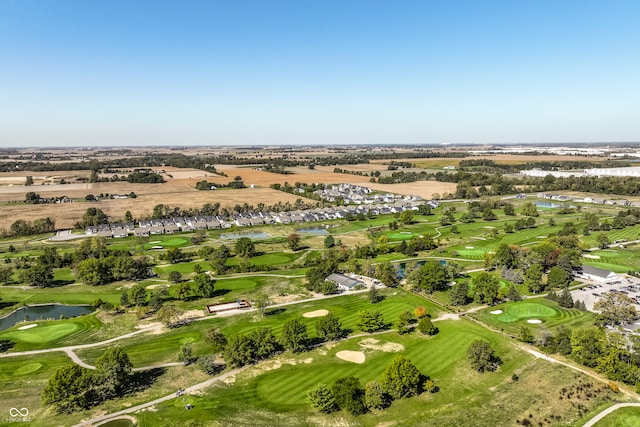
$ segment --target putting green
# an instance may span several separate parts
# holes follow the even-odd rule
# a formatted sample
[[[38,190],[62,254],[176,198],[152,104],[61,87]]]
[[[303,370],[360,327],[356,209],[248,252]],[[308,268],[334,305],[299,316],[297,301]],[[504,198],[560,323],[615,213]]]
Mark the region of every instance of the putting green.
[[[16,330],[2,335],[3,338],[10,338],[17,342],[37,343],[54,341],[73,333],[81,328],[81,325],[73,322],[66,322],[64,323],[56,323],[48,325],[41,325],[37,327],[25,330]]]
[[[420,235],[415,233],[409,232],[393,232],[391,233],[386,233],[387,237],[392,241],[397,240],[408,240],[414,237],[418,236]]]
[[[32,373],[38,370],[43,366],[41,363],[34,362],[32,363],[28,363],[21,366],[13,372],[13,375],[16,376],[24,375]]]
[[[178,247],[186,244],[190,241],[184,238],[172,238],[170,239],[164,240],[160,242],[156,242],[152,244],[148,242],[145,246],[145,249],[150,249],[155,246],[161,246],[165,248],[176,247]]]
[[[537,318],[549,318],[557,316],[558,314],[556,310],[548,306],[541,304],[529,302],[519,302],[506,305],[502,307],[503,313],[496,316],[496,319],[505,323],[509,323],[524,319]]]

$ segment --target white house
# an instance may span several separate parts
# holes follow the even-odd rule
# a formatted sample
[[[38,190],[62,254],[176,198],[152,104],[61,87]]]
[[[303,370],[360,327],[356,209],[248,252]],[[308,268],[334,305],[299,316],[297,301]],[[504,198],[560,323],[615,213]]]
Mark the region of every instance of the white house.
[[[586,265],[581,265],[581,272],[578,276],[582,278],[588,280],[600,281],[604,282],[605,281],[614,280],[618,278],[617,274],[609,270],[602,269]]]

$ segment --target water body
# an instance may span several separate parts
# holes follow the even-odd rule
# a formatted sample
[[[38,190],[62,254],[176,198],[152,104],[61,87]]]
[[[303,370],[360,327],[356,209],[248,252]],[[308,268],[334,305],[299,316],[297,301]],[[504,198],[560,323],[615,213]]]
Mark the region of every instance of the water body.
[[[550,202],[534,202],[534,204],[536,207],[547,208],[559,208],[564,207],[562,206],[564,205]]]
[[[226,233],[221,235],[222,239],[232,240],[241,238],[246,237],[253,239],[263,239],[271,237],[269,233],[258,231],[251,231],[253,232],[248,232]]]
[[[306,233],[320,235],[328,235],[329,233],[325,227],[319,226],[317,227],[313,227],[297,229],[296,231],[300,233]]]
[[[62,316],[69,318],[88,314],[94,311],[93,307],[85,305],[72,305],[52,304],[50,305],[32,306],[19,308],[0,320],[0,331],[5,330],[22,321],[30,321],[46,319],[58,319]]]

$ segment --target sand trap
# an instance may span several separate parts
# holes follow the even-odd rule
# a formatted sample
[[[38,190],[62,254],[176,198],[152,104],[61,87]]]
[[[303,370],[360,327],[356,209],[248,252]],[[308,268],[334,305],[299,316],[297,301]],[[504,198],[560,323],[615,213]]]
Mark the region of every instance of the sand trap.
[[[161,243],[161,241],[151,241],[153,242],[149,242],[149,244],[154,244]]]
[[[340,351],[336,353],[336,357],[337,357],[343,360],[355,363],[361,364],[365,362],[365,354],[359,351],[355,351],[343,350],[345,351]]]
[[[491,311],[490,314],[496,315],[501,314],[504,312],[501,310],[493,310],[495,311]]]
[[[534,324],[538,324],[542,323],[542,321],[538,319],[529,319],[528,318],[527,323]]]
[[[379,340],[372,338],[368,338],[359,342],[359,344],[363,349],[378,350],[385,352],[398,352],[402,351],[406,348],[401,344],[393,342],[387,342],[383,344],[379,344],[380,342]]]
[[[545,239],[549,236],[537,236],[538,239]]]
[[[495,227],[493,226],[485,226],[482,228],[489,229],[495,229]]]
[[[472,246],[466,246],[465,249],[474,249],[474,247]]]
[[[601,257],[597,255],[583,254],[582,256],[586,258],[593,259],[600,259]]]
[[[329,314],[329,311],[325,309],[320,309],[322,310],[317,310],[309,312],[304,313],[303,316],[303,317],[308,318],[321,317],[325,316]]]
[[[25,330],[33,328],[39,325],[37,324],[28,324],[30,325],[25,325],[18,328],[18,330]]]

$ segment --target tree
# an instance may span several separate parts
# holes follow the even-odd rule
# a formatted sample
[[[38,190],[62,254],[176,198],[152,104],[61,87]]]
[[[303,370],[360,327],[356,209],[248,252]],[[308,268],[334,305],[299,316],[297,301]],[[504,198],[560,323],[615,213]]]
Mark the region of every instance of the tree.
[[[517,302],[522,300],[522,298],[515,286],[511,285],[508,290],[507,293],[507,298],[511,301]]]
[[[536,206],[531,202],[525,202],[522,207],[521,212],[522,215],[532,217],[536,217],[538,216],[538,212]]]
[[[290,233],[287,239],[289,247],[291,250],[296,251],[300,249],[300,245],[301,239],[300,235],[296,233],[292,233],[291,235]]]
[[[255,256],[256,252],[254,243],[252,242],[250,238],[246,237],[242,237],[236,241],[234,248],[237,255],[241,257],[248,258]]]
[[[329,235],[325,237],[324,242],[324,247],[328,249],[333,247],[334,245],[335,247],[335,240],[333,236],[331,235]]]
[[[414,319],[413,315],[410,311],[406,311],[401,313],[395,325],[396,329],[399,334],[404,334],[410,331],[408,326]]]
[[[331,390],[324,384],[320,384],[307,392],[308,400],[312,407],[320,412],[325,413],[330,413],[336,411],[338,407],[335,402],[335,399]]]
[[[228,342],[224,349],[223,354],[224,359],[227,364],[232,367],[240,367],[252,362],[254,359],[254,344],[252,339],[247,335],[236,335],[228,338]]]
[[[548,285],[552,287],[564,287],[568,286],[571,280],[570,276],[568,275],[566,271],[558,267],[553,267],[549,272],[547,278]]]
[[[268,296],[263,293],[261,293],[255,296],[253,305],[260,311],[261,316],[264,316],[266,310],[272,303]]]
[[[224,350],[228,342],[226,337],[223,332],[218,329],[208,329],[207,334],[208,341],[212,346],[212,350],[214,354],[221,354]]]
[[[129,291],[129,300],[134,303],[138,306],[144,305],[147,300],[148,294],[145,286],[141,284],[134,285]]]
[[[469,284],[465,281],[460,281],[452,286],[449,296],[451,305],[457,306],[458,305],[465,305],[469,303]]]
[[[473,369],[481,373],[487,371],[495,371],[501,362],[499,358],[495,354],[489,342],[484,340],[474,340],[468,348],[466,353],[468,361]]]
[[[182,363],[186,366],[192,363],[193,361],[193,354],[192,343],[190,342],[185,342],[181,347],[177,355],[177,360]]]
[[[204,298],[212,298],[215,294],[215,281],[206,273],[200,273],[195,276],[194,280],[195,292],[198,296]]]
[[[412,362],[402,355],[397,355],[390,365],[385,370],[382,380],[382,385],[392,398],[396,399],[414,396],[419,394],[423,376]]]
[[[383,316],[381,312],[376,310],[363,310],[358,312],[358,318],[356,324],[360,330],[371,333],[383,329],[385,326]]]
[[[254,350],[254,356],[256,360],[262,360],[270,357],[280,350],[281,348],[276,337],[271,328],[265,327],[259,327],[250,333],[250,337],[253,342]]]
[[[176,284],[174,288],[174,293],[176,298],[180,300],[184,300],[191,295],[192,291],[191,287],[191,283],[187,282],[181,282],[177,284]]]
[[[334,316],[332,313],[328,313],[327,315],[318,319],[315,324],[315,328],[318,336],[324,341],[332,341],[337,340],[344,336],[345,332],[338,317]]]
[[[607,292],[602,295],[594,305],[594,311],[600,312],[596,317],[596,321],[603,326],[619,325],[633,322],[637,315],[633,300],[621,292]]]
[[[534,341],[534,337],[529,327],[523,324],[520,328],[520,332],[519,337],[520,341],[527,343],[533,343]]]
[[[567,308],[572,308],[574,307],[574,303],[570,292],[568,288],[564,288],[560,295],[558,299],[558,303],[560,307]]]
[[[426,310],[423,306],[419,306],[415,308],[413,313],[416,318],[418,319],[422,319],[422,318],[427,316],[427,314]]]
[[[53,405],[55,409],[58,413],[70,413],[76,410],[87,408],[90,404],[90,399],[88,395],[91,391],[91,375],[89,371],[75,364],[68,364],[57,369],[53,375],[49,378],[45,387],[42,392],[42,400],[45,405]]]
[[[407,278],[408,282],[418,288],[426,292],[432,293],[433,291],[444,290],[448,281],[447,269],[436,260],[429,260],[421,267],[411,272]]]
[[[435,335],[439,332],[438,328],[434,326],[430,318],[428,317],[424,317],[419,320],[417,327],[418,331],[425,335]]]
[[[604,331],[597,327],[586,328],[574,330],[570,337],[571,347],[571,357],[579,363],[592,368],[598,365],[598,359],[604,354],[604,343],[606,339],[606,335]]]
[[[375,278],[389,287],[393,287],[397,285],[398,279],[394,268],[390,262],[384,262],[377,265],[375,271]]]
[[[485,272],[481,272],[473,279],[474,289],[474,302],[492,304],[497,298],[500,285],[497,278]]]
[[[170,271],[168,275],[168,279],[175,284],[176,284],[182,281],[182,274],[178,271]]]
[[[505,244],[500,244],[497,249],[494,257],[495,263],[499,266],[504,266],[510,269],[517,268],[517,259],[513,249],[509,245]]]
[[[11,266],[7,265],[8,266],[0,266],[0,283],[7,284],[11,282],[14,270]]]
[[[53,274],[53,268],[47,265],[38,263],[26,269],[21,272],[21,281],[30,286],[39,287],[51,287],[54,285]]]
[[[365,389],[364,401],[366,406],[371,410],[380,410],[384,409],[390,405],[391,401],[389,396],[378,382],[373,380],[366,384]]]
[[[183,313],[183,311],[177,307],[173,305],[168,304],[163,306],[158,310],[156,314],[156,318],[162,323],[167,326],[170,326],[176,323],[180,318]]]
[[[611,243],[610,240],[606,234],[602,233],[601,233],[596,236],[596,239],[598,243],[599,248],[604,249],[608,248]]]
[[[209,375],[214,375],[220,372],[224,368],[224,364],[218,362],[216,356],[212,354],[208,354],[201,357],[197,359],[197,364],[201,371]]]
[[[283,325],[280,340],[283,347],[294,352],[298,352],[303,351],[306,347],[308,339],[306,325],[299,319],[295,318],[287,320]]]
[[[118,346],[114,346],[106,349],[96,362],[96,369],[94,375],[94,381],[98,395],[104,398],[110,398],[119,395],[129,384],[131,374],[133,366],[126,352]]]
[[[414,216],[414,212],[411,210],[404,210],[404,211],[400,213],[399,220],[404,224],[410,224],[413,222]]]
[[[372,304],[379,302],[380,298],[379,292],[375,285],[372,285],[369,290],[369,302]]]
[[[359,380],[353,376],[346,377],[340,378],[333,384],[331,390],[337,406],[353,415],[359,415],[365,413],[367,409],[364,403],[364,397],[365,391],[360,385]]]
[[[25,186],[32,186],[33,184],[33,177],[31,176],[26,176],[25,182]]]
[[[530,266],[527,270],[525,274],[524,282],[530,292],[534,292],[535,293],[540,292],[543,288],[542,283],[543,267],[539,264],[535,264]]]

